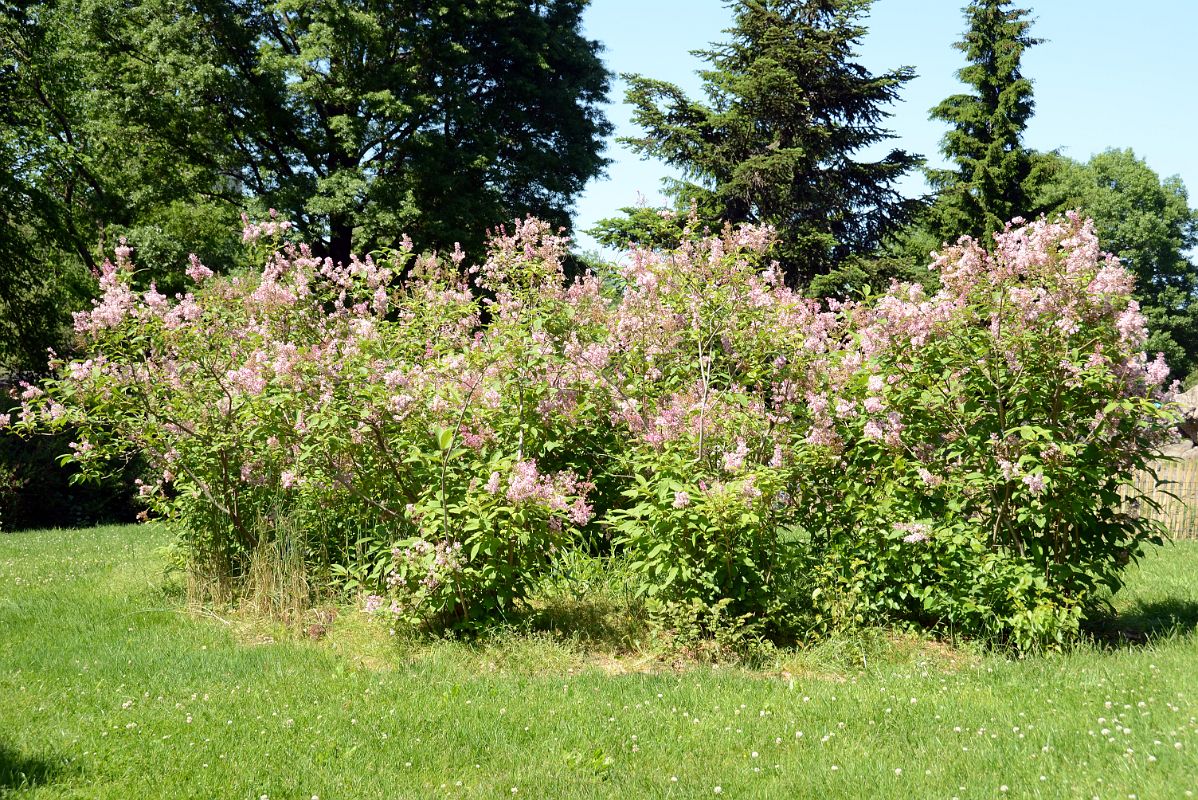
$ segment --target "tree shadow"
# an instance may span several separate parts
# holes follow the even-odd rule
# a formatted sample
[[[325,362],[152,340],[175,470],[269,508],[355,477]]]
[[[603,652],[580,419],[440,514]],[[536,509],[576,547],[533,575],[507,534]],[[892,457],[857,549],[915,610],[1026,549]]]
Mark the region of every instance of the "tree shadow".
[[[543,602],[525,612],[525,623],[532,630],[569,637],[592,648],[596,646],[616,651],[628,650],[633,641],[643,637],[647,625],[643,610],[603,598],[585,600],[565,597],[556,597]]]
[[[1157,640],[1190,634],[1198,630],[1198,602],[1191,600],[1169,599],[1138,604],[1116,615],[1104,617],[1094,621],[1089,628],[1089,633],[1096,643],[1108,646],[1142,646]]]
[[[28,756],[0,741],[0,796],[5,796],[11,790],[28,789],[50,783],[58,777],[62,770],[61,762],[37,756]]]

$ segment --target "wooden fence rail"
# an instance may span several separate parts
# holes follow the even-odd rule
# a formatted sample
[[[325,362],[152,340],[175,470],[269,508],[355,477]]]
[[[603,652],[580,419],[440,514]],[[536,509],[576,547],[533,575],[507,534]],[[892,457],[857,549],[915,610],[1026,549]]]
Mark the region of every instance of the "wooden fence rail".
[[[1161,484],[1155,484],[1151,475],[1145,473],[1137,476],[1136,485],[1159,505],[1159,509],[1152,509],[1146,505],[1141,506],[1140,513],[1163,521],[1175,539],[1198,539],[1198,459],[1188,459],[1180,461],[1156,463],[1155,468]]]

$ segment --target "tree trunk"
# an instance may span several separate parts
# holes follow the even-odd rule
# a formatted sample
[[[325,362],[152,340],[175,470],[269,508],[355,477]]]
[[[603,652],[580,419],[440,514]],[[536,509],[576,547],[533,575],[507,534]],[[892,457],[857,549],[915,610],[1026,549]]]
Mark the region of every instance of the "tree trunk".
[[[349,263],[352,250],[352,239],[353,227],[347,215],[338,214],[331,217],[329,222],[330,230],[328,244],[328,255],[337,264]]]

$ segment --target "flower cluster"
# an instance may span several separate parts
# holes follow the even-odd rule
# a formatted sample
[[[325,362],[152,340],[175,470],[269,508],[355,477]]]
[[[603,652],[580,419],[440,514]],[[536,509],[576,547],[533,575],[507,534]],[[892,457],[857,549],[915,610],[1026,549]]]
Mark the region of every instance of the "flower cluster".
[[[448,584],[452,584],[463,568],[462,546],[460,542],[444,542],[432,543],[418,538],[406,547],[392,549],[393,568],[387,577],[386,583],[390,590],[403,590],[410,593],[431,593]]]
[[[293,224],[288,220],[279,219],[278,212],[272,207],[268,212],[268,219],[261,222],[252,222],[244,212],[241,216],[243,225],[242,234],[242,242],[251,243],[263,238],[274,239],[281,236],[293,228]]]

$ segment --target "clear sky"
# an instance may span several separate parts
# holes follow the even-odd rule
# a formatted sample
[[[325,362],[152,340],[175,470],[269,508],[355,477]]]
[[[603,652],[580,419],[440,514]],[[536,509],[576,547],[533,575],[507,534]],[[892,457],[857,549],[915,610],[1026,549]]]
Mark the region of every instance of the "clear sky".
[[[1198,0],[1023,0],[1035,20],[1031,34],[1046,41],[1024,54],[1023,73],[1034,81],[1036,110],[1025,135],[1025,144],[1038,150],[1057,150],[1080,161],[1111,147],[1130,147],[1162,176],[1180,175],[1190,192],[1192,207],[1198,201]],[[907,84],[887,126],[898,136],[892,144],[926,156],[932,165],[942,164],[938,148],[945,126],[928,120],[928,110],[942,99],[963,89],[954,74],[965,62],[952,44],[960,38],[965,25],[961,10],[967,0],[876,0],[865,25],[870,29],[859,49],[859,60],[875,73],[903,65],[913,66],[919,76]],[[693,96],[700,97],[700,83],[694,72],[704,65],[689,52],[725,38],[722,31],[731,24],[731,13],[721,0],[593,0],[586,14],[586,35],[604,44],[603,59],[614,73],[639,73],[679,84]],[[670,173],[660,162],[640,160],[612,138],[606,152],[613,161],[605,178],[593,180],[578,203],[575,219],[580,245],[590,248],[595,243],[580,232],[643,195],[651,205],[660,204],[660,179]],[[619,136],[636,134],[624,96],[625,84],[616,80],[607,112]],[[902,184],[910,195],[923,192],[922,178]]]

